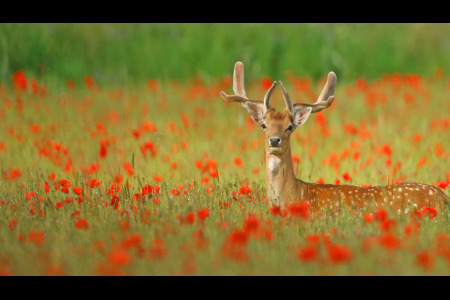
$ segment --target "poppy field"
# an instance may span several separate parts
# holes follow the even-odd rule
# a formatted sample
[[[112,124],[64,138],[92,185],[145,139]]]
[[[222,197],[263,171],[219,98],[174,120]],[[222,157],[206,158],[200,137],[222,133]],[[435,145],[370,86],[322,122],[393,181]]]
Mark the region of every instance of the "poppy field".
[[[306,198],[284,210],[268,205],[265,188],[264,140],[260,129],[242,107],[224,102],[219,96],[220,91],[232,91],[232,75],[205,80],[201,75],[183,81],[148,79],[129,86],[102,86],[89,74],[78,81],[70,80],[62,87],[43,83],[19,69],[11,77],[11,82],[0,84],[0,275],[450,275],[450,229],[449,212],[430,207],[416,207],[404,215],[386,208],[354,211],[343,209],[340,215],[314,214]],[[448,195],[450,181],[449,148],[449,109],[450,81],[442,69],[431,76],[407,73],[391,73],[372,80],[361,78],[345,83],[338,82],[332,107],[311,117],[306,124],[294,132],[291,138],[295,175],[305,181],[363,186],[384,185],[406,181],[415,181],[437,186]],[[273,80],[283,80],[293,100],[314,103],[325,79],[313,80],[286,69],[283,78],[247,78],[246,89],[251,98],[261,99]],[[272,102],[280,110],[283,104],[280,94],[275,93]]]

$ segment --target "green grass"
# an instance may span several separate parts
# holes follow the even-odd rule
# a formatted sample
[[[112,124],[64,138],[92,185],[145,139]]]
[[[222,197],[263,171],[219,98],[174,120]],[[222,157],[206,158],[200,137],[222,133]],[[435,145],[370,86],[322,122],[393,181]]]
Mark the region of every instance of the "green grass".
[[[255,24],[222,23],[204,24],[58,24],[0,24],[0,81],[5,83],[16,70],[23,69],[34,78],[64,82],[69,79],[82,81],[83,76],[92,75],[102,85],[124,85],[146,79],[155,78],[160,80],[175,79],[185,80],[201,74],[205,80],[228,75],[235,61],[240,60],[246,64],[249,78],[268,76],[276,79],[285,77],[284,71],[290,70],[297,76],[308,76],[315,80],[330,70],[337,72],[340,81],[350,82],[360,77],[375,79],[386,73],[419,73],[430,77],[437,69],[450,70],[450,60],[448,54],[449,24],[311,24],[307,23]]]

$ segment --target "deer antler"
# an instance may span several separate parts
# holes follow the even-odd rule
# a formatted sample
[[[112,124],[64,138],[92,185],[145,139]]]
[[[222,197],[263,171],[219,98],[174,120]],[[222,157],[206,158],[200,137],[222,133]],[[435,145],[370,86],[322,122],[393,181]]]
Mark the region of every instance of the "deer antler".
[[[246,107],[246,103],[250,102],[256,105],[264,111],[264,112],[271,108],[270,102],[270,98],[276,85],[276,81],[274,81],[272,85],[265,94],[264,101],[256,100],[250,100],[246,95],[244,87],[244,67],[242,62],[238,61],[235,65],[234,69],[233,78],[233,87],[234,95],[227,95],[225,92],[221,91],[220,94],[223,100],[229,102],[236,102],[240,103],[244,107]]]
[[[298,103],[292,104],[292,102],[289,95],[283,86],[281,81],[279,81],[280,86],[282,90],[284,99],[287,107],[292,113],[293,109],[299,110],[305,107],[312,107],[312,113],[320,112],[322,110],[330,107],[333,102],[335,97],[334,95],[337,78],[335,72],[330,72],[327,77],[327,81],[324,87],[317,100],[314,104]]]
[[[243,63],[238,61],[235,64],[233,75],[233,91],[236,93],[234,94],[245,98],[248,99],[245,92],[244,85],[244,67]]]

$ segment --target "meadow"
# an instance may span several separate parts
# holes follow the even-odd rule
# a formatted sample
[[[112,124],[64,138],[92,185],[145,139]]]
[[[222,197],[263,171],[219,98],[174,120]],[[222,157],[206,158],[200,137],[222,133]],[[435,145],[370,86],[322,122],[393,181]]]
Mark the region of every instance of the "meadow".
[[[406,214],[399,214],[388,207],[374,210],[368,207],[359,211],[342,210],[340,215],[314,214],[303,198],[283,212],[268,205],[265,188],[264,140],[260,129],[241,106],[224,102],[219,95],[220,90],[231,94],[233,61],[225,66],[222,75],[186,74],[184,78],[150,76],[120,83],[89,73],[76,77],[50,75],[46,77],[25,68],[4,73],[0,88],[0,275],[381,275],[450,275],[450,212],[437,210],[433,207],[419,207]],[[329,109],[311,116],[305,124],[294,132],[291,140],[295,174],[304,181],[373,186],[412,181],[435,185],[449,195],[450,176],[449,153],[449,109],[450,81],[445,67],[420,73],[394,71],[363,76],[349,76],[341,82],[337,70],[336,100]],[[295,102],[314,102],[323,86],[327,70],[317,77],[298,73],[296,69],[282,66],[270,76],[254,70],[246,78],[246,91],[251,98],[262,99],[273,80],[282,80]],[[280,91],[276,91],[272,97],[272,105],[280,109],[284,106]]]

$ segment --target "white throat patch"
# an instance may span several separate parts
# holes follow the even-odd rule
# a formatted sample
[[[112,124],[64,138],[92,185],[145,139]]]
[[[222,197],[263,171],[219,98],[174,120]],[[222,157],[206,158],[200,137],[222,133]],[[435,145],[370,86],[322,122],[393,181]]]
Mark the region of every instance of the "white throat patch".
[[[267,164],[268,186],[267,195],[269,200],[276,205],[279,205],[280,197],[282,190],[284,180],[280,180],[279,176],[283,176],[280,173],[282,168],[281,164],[281,160],[278,156],[274,155],[268,154]]]
[[[279,171],[281,162],[281,159],[275,155],[269,155],[268,160],[268,168],[272,176],[273,175],[277,175]]]

